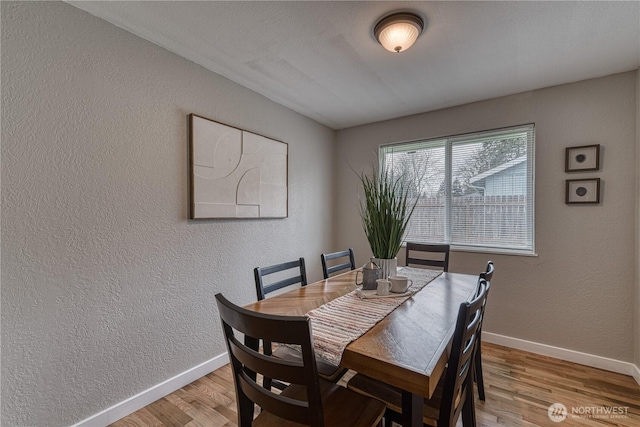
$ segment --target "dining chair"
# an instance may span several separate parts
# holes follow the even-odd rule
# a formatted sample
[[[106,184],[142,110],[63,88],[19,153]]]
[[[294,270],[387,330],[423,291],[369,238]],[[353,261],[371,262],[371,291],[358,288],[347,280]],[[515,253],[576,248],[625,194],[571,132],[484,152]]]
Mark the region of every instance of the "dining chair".
[[[254,269],[254,276],[258,301],[265,299],[266,295],[270,293],[288,286],[300,283],[302,287],[307,285],[306,271],[304,258],[300,258],[297,260],[278,264],[266,267],[258,267]],[[272,283],[266,284],[265,283],[264,277],[267,276],[289,270],[296,270],[293,276],[271,282]]]
[[[310,318],[302,316],[278,316],[254,312],[235,305],[219,293],[215,296],[222,323],[226,343],[231,363],[237,399],[238,427],[293,427],[302,424],[314,427],[333,426],[353,427],[358,426],[367,427],[380,426],[385,410],[384,403],[318,378],[316,360],[312,343]],[[260,353],[260,340],[301,346],[302,361],[294,362]],[[266,390],[257,383],[257,374],[277,378],[290,384],[280,394]],[[262,409],[254,420],[255,404]],[[237,335],[244,335],[244,343]]]
[[[458,419],[461,413],[464,426],[476,426],[473,387],[473,366],[479,329],[482,319],[482,308],[486,301],[486,280],[480,279],[479,293],[470,301],[460,305],[449,358],[446,370],[439,382],[431,399],[424,399],[424,413],[423,420],[424,424],[439,427],[456,425]],[[383,400],[387,406],[385,417],[386,422],[400,422],[402,407],[402,390],[361,374],[356,374],[348,383],[348,388],[368,396]]]
[[[405,266],[417,265],[442,268],[443,272],[447,272],[449,267],[449,260],[450,246],[446,244],[435,245],[407,242],[406,245],[406,257]],[[412,252],[416,252],[420,253],[420,256],[412,256]]]
[[[258,301],[264,300],[267,294],[299,283],[302,286],[307,286],[307,281],[304,257],[297,260],[287,262],[266,267],[258,267],[254,269],[254,274],[257,296]],[[318,359],[317,364],[320,377],[328,381],[336,382],[346,373],[347,369],[329,363]],[[293,361],[300,361],[302,356],[300,352],[285,346],[279,346],[272,350],[272,345],[268,341],[263,343],[265,354],[271,355],[283,359]],[[277,381],[272,381],[269,377],[265,377],[264,382],[264,387],[270,389],[272,385],[282,391],[287,385]],[[278,279],[266,285],[266,276],[277,274]],[[289,277],[283,279],[279,278],[286,273],[291,273]]]
[[[481,348],[482,322],[483,324],[486,305],[486,297],[485,299],[485,303],[482,307],[482,321],[478,333],[477,348],[475,356],[474,373],[474,377],[477,386],[479,398],[480,400],[485,401],[485,395],[483,378]],[[492,261],[488,261],[485,272],[480,273],[479,278],[479,285],[483,278],[486,282],[486,289],[485,293],[487,297],[491,286],[491,280],[495,270],[494,264]]]
[[[355,269],[355,261],[354,252],[352,248],[348,248],[350,249],[342,251],[326,254],[321,254],[321,259],[323,271],[324,279],[327,279],[332,274],[336,272],[348,269],[353,270]],[[338,259],[345,258],[347,257],[349,258],[349,262],[346,262],[330,266],[328,265],[328,261],[332,261]]]

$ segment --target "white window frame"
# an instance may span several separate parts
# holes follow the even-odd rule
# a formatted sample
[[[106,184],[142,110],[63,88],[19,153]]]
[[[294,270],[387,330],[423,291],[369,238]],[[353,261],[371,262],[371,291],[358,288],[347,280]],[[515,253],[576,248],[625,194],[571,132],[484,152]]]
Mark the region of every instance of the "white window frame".
[[[535,123],[527,124],[464,134],[383,144],[379,145],[379,159],[380,167],[383,168],[385,163],[385,154],[392,147],[403,147],[408,151],[427,147],[431,145],[444,142],[445,160],[445,181],[448,185],[445,197],[444,241],[424,242],[438,244],[451,244],[451,250],[471,252],[493,253],[511,255],[536,256],[535,247]],[[452,186],[452,152],[454,145],[475,142],[482,139],[493,138],[522,132],[526,132],[528,136],[527,147],[527,193],[530,206],[526,211],[527,219],[529,226],[528,232],[531,248],[511,247],[506,246],[499,247],[483,244],[476,245],[452,242],[451,238]]]

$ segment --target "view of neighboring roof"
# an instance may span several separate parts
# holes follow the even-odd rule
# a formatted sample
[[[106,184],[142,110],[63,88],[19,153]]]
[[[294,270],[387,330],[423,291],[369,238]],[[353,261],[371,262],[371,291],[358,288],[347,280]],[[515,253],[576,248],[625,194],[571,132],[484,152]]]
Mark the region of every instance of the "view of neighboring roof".
[[[526,155],[522,156],[508,162],[502,164],[496,167],[482,173],[470,179],[470,183],[475,183],[479,181],[483,180],[488,177],[525,162],[526,160]]]

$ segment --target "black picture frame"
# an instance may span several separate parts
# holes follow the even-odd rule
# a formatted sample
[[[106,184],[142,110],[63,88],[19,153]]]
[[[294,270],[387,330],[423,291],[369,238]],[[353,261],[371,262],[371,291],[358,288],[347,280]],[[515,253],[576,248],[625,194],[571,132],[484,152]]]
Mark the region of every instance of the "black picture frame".
[[[590,178],[584,179],[566,180],[565,203],[568,204],[600,204],[600,178]]]
[[[565,172],[596,171],[600,169],[600,144],[594,144],[596,145],[591,145],[567,147],[565,150]]]

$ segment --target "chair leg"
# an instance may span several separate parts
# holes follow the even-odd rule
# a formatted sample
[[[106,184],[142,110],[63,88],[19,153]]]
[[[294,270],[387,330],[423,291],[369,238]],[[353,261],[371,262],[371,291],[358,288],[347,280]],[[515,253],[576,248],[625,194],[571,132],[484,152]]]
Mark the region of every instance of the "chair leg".
[[[476,427],[476,422],[475,409],[473,388],[473,384],[470,380],[470,384],[468,386],[466,395],[465,400],[463,404],[462,415],[463,427]]]
[[[263,386],[265,389],[270,391],[272,386],[272,379],[270,378],[264,377],[263,380]]]
[[[238,389],[237,403],[238,415],[239,419],[238,426],[241,427],[251,427],[253,420],[254,415],[255,405],[242,391]]]
[[[267,377],[263,377],[263,388],[270,391],[272,387],[280,390],[284,390],[288,385],[276,379],[269,378]],[[263,341],[263,354],[267,356],[272,356],[273,352],[273,348],[272,343],[268,341]]]
[[[474,366],[474,375],[477,385],[478,393],[480,401],[485,401],[485,393],[484,388],[482,367],[481,346],[480,342],[479,340],[475,355]]]

